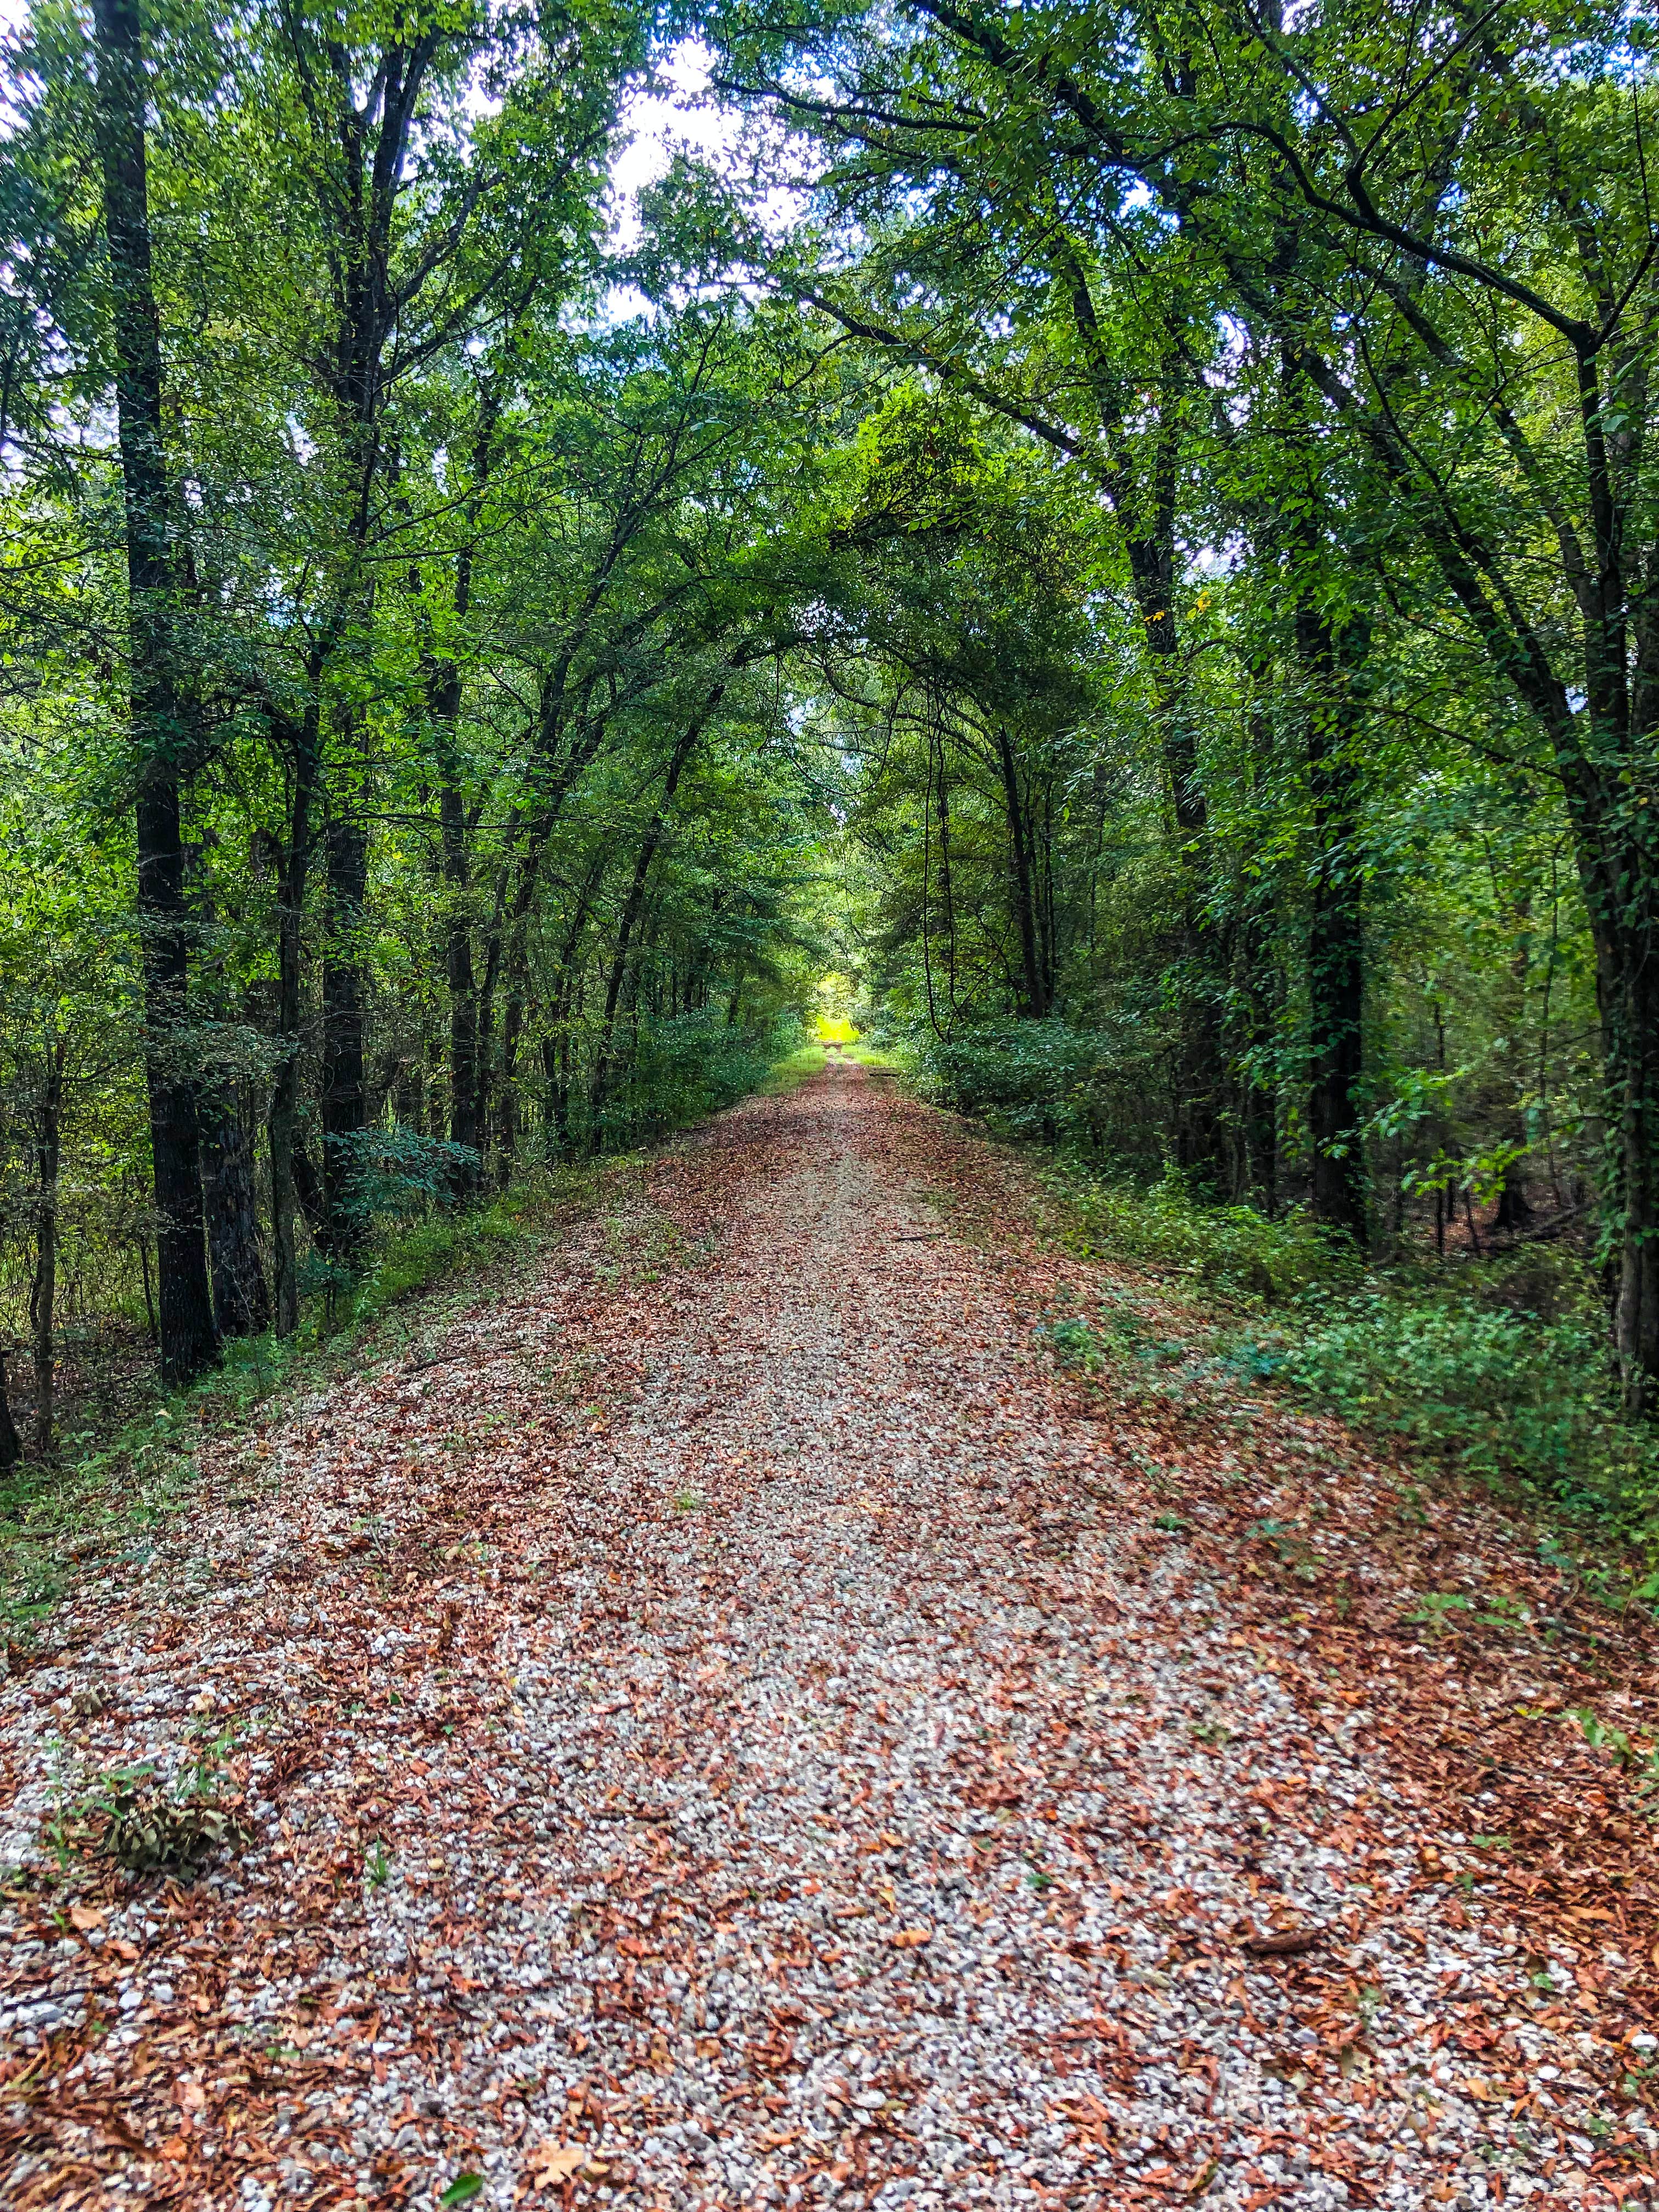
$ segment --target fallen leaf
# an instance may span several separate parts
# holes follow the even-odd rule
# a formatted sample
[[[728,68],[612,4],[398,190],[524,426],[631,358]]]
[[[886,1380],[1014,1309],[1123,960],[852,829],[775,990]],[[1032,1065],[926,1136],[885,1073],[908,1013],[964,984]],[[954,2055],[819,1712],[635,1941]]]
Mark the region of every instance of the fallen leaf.
[[[562,2144],[549,2139],[531,2153],[527,2163],[538,2175],[540,2186],[569,2179],[587,2164],[591,2155],[590,2146],[580,2144]]]
[[[1266,1936],[1251,1936],[1243,1940],[1241,1948],[1256,1957],[1286,1957],[1298,1955],[1311,1950],[1325,1940],[1324,1929],[1303,1929]]]
[[[902,1929],[895,1932],[890,1939],[892,1948],[902,1949],[922,1948],[932,1942],[933,1932],[932,1926],[922,1925]]]
[[[75,1905],[69,1908],[68,1917],[72,1926],[84,1933],[100,1926],[107,1916],[107,1908]]]

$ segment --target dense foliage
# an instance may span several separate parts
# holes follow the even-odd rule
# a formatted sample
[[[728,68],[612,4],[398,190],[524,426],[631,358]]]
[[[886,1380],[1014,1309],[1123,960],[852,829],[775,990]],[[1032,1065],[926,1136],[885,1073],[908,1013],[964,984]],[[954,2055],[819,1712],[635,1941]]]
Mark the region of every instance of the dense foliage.
[[[1486,1257],[1561,1231],[1601,1274],[1624,1409],[1643,1414],[1659,1376],[1659,533],[1649,416],[1659,276],[1646,172],[1647,33],[1626,10],[1199,5],[801,7],[223,7],[204,0],[42,0],[11,50],[0,428],[7,457],[0,1151],[10,1333],[32,1348],[34,1448],[51,1449],[55,1316],[150,1311],[167,1378],[199,1372],[225,1334],[297,1328],[307,1297],[360,1276],[382,1225],[459,1204],[542,1163],[638,1143],[751,1088],[833,967],[949,1100],[1191,1201],[1294,1220],[1287,1250]],[[722,160],[676,159],[627,224],[605,197],[629,92],[672,51],[730,124]],[[1559,1358],[1595,1368],[1603,1334],[1577,1292]]]

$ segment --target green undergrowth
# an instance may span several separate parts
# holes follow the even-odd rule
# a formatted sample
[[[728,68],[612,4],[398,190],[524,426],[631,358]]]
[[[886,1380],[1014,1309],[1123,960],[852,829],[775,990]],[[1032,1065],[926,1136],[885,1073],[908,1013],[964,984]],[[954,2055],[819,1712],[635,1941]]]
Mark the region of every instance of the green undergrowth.
[[[1166,1390],[1224,1387],[1285,1390],[1378,1437],[1502,1486],[1517,1482],[1577,1524],[1584,1540],[1619,1541],[1659,1552],[1659,1432],[1622,1416],[1607,1357],[1606,1318],[1591,1272],[1577,1255],[1541,1246],[1485,1261],[1370,1267],[1294,1212],[1273,1221],[1247,1207],[1207,1206],[1172,1179],[1146,1190],[1109,1181],[1063,1162],[1042,1173],[1053,1227],[1067,1247],[1087,1256],[1130,1262],[1192,1304],[1196,1332],[1181,1346],[1168,1345],[1115,1300],[1093,1317],[1062,1316],[1049,1324],[1057,1354],[1089,1359],[1079,1329],[1101,1358],[1130,1358],[1165,1377]]]
[[[757,1088],[762,1095],[775,1096],[788,1093],[824,1069],[829,1057],[823,1045],[805,1043],[774,1062]]]
[[[648,1279],[678,1251],[639,1202],[644,1154],[635,1152],[538,1170],[524,1184],[473,1206],[432,1210],[424,1218],[381,1228],[357,1274],[325,1284],[305,1301],[295,1334],[228,1340],[221,1365],[184,1392],[162,1395],[113,1436],[70,1439],[52,1462],[27,1461],[0,1476],[0,1642],[27,1642],[38,1634],[76,1564],[97,1555],[142,1573],[154,1530],[188,1504],[204,1443],[283,1416],[286,1407],[350,1375],[419,1352],[476,1293],[479,1284],[530,1261],[575,1221],[604,1211],[613,1273]],[[823,1065],[822,1048],[806,1048],[771,1066],[756,1088],[787,1090]]]
[[[777,1095],[791,1091],[839,1059],[854,1062],[879,1074],[901,1073],[899,1060],[893,1053],[858,1041],[831,1050],[821,1043],[805,1043],[774,1064],[767,1079],[758,1086],[764,1095]]]

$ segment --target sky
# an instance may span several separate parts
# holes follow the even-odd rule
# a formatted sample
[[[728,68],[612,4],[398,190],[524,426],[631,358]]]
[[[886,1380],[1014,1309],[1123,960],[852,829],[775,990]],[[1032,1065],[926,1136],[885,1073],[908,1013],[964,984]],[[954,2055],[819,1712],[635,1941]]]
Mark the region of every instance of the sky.
[[[665,94],[638,92],[630,96],[622,109],[624,140],[613,156],[611,167],[618,240],[626,246],[638,234],[637,201],[639,191],[665,174],[674,151],[681,146],[714,161],[732,151],[738,129],[738,118],[728,110],[696,103],[708,85],[712,57],[696,40],[682,41],[658,72],[658,80],[668,88]],[[1,8],[15,0],[0,0]]]

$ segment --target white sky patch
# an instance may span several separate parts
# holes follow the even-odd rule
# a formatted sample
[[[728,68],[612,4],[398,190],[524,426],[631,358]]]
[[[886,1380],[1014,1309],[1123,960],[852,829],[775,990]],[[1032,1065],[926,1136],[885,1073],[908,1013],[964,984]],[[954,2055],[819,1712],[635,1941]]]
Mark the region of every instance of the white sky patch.
[[[642,239],[640,194],[664,177],[678,153],[700,161],[743,193],[750,214],[768,238],[781,239],[805,216],[806,196],[797,182],[784,180],[781,158],[787,137],[772,119],[746,112],[709,90],[714,56],[699,40],[682,40],[657,67],[651,83],[631,93],[622,105],[617,147],[611,160],[608,214],[611,252],[625,255]],[[651,304],[631,285],[612,284],[596,318],[603,325],[654,313]],[[744,295],[757,298],[765,288],[757,271],[738,283]]]
[[[656,72],[656,88],[635,91],[624,102],[622,112],[622,139],[611,163],[612,241],[623,252],[639,242],[639,194],[665,173],[676,152],[683,149],[702,157],[719,170],[733,165],[743,119],[736,112],[706,100],[714,56],[697,40],[683,41]]]

